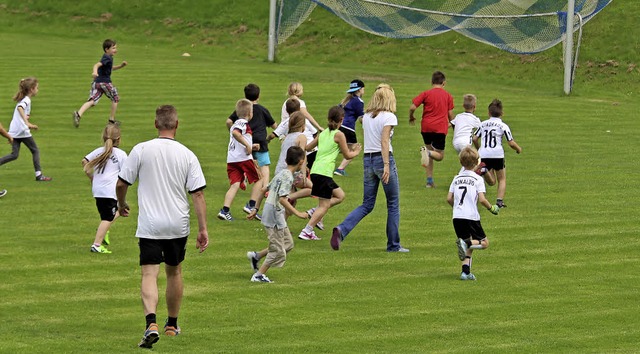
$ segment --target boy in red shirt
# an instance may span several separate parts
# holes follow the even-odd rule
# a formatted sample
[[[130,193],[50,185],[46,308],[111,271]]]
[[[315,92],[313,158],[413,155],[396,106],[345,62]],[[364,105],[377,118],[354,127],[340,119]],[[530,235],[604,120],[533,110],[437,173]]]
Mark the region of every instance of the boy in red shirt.
[[[412,100],[412,104],[409,111],[409,121],[411,125],[415,125],[415,121],[414,112],[420,105],[424,105],[421,123],[421,132],[425,146],[421,147],[422,158],[421,162],[426,171],[427,178],[426,187],[431,188],[435,187],[433,179],[433,167],[432,160],[441,161],[444,157],[445,142],[449,127],[449,123],[454,117],[453,110],[454,106],[452,97],[444,88],[446,82],[444,73],[437,71],[432,74],[432,88],[421,93]]]

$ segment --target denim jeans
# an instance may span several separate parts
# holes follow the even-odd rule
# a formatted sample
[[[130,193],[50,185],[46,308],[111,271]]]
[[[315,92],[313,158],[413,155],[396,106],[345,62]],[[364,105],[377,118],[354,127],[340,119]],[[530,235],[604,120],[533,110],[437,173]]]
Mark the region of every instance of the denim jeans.
[[[364,178],[363,203],[349,214],[341,224],[337,226],[343,239],[353,230],[360,221],[372,211],[375,205],[378,189],[383,173],[384,166],[381,154],[365,154],[364,159]],[[387,251],[395,251],[400,248],[399,225],[400,214],[399,209],[399,182],[394,158],[391,154],[389,157],[389,180],[387,184],[382,183],[387,202],[387,223],[386,227],[387,241]]]

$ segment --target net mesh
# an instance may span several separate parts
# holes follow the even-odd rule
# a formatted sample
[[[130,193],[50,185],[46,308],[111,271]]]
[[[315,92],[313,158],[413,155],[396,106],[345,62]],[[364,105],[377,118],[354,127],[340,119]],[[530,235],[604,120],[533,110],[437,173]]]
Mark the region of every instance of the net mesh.
[[[453,30],[465,36],[512,53],[527,54],[543,51],[561,42],[566,32],[567,1],[558,0],[317,0],[278,0],[277,43],[283,43],[311,13],[318,4],[351,25],[364,31],[389,38],[410,38],[432,36]],[[576,25],[571,33],[579,28],[578,13],[584,23],[588,21],[613,0],[575,0]]]

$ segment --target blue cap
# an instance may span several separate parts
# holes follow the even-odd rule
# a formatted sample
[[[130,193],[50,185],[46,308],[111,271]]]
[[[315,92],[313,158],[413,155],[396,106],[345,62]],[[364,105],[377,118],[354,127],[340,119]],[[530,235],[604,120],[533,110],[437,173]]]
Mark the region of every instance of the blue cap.
[[[351,80],[350,87],[346,92],[348,93],[352,93],[357,91],[360,89],[365,87],[365,84],[360,80],[356,79],[352,81]]]

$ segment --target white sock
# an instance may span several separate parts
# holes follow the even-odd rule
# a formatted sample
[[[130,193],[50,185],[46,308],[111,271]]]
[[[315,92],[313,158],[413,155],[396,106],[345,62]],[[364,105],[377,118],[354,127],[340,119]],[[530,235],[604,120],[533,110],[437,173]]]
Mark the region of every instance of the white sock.
[[[43,174],[42,173],[41,171],[36,171],[35,174],[36,177],[38,177]]]
[[[483,249],[482,245],[473,245],[468,248],[472,249]]]
[[[304,231],[309,234],[313,232],[313,227],[308,224],[307,224],[304,229],[303,231]]]

